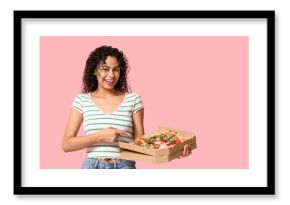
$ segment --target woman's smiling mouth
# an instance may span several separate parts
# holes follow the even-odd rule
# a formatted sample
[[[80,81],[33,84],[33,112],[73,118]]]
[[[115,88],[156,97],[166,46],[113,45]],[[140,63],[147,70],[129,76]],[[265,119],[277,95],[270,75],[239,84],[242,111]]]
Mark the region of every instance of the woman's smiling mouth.
[[[106,79],[104,80],[106,84],[111,85],[113,85],[115,81],[110,79]]]

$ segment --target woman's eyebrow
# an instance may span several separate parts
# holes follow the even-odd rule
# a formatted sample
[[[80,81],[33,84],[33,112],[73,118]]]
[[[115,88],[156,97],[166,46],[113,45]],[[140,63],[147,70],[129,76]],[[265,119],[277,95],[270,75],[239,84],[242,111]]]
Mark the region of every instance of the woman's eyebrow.
[[[103,64],[102,67],[104,67],[111,68],[105,64]],[[119,65],[112,68],[112,69],[121,67]]]

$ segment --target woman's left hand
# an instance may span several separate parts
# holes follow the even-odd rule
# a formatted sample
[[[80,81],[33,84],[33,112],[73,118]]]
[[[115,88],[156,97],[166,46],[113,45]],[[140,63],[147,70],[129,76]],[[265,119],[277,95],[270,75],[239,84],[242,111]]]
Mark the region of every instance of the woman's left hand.
[[[190,146],[186,144],[184,147],[183,151],[183,155],[179,157],[179,159],[187,156],[191,154],[192,153],[192,149],[189,147]]]

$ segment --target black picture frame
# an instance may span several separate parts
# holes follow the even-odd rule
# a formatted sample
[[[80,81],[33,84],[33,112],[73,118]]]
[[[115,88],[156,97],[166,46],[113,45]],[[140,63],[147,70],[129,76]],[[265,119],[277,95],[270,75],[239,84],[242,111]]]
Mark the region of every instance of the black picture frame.
[[[275,11],[185,11],[14,11],[14,195],[23,195],[40,194],[45,195],[49,194],[60,195],[74,195],[78,194],[103,195],[117,195],[121,194],[132,195],[202,195],[206,194],[247,195],[271,195],[275,194]],[[23,125],[22,118],[22,105],[23,93],[21,92],[22,82],[22,64],[23,56],[21,52],[22,46],[22,19],[32,19],[33,18],[41,19],[74,18],[124,18],[128,19],[133,18],[137,19],[156,18],[176,18],[180,19],[191,18],[235,19],[266,19],[267,23],[267,186],[263,187],[24,187],[22,183],[22,168],[23,164],[22,157],[22,129]]]

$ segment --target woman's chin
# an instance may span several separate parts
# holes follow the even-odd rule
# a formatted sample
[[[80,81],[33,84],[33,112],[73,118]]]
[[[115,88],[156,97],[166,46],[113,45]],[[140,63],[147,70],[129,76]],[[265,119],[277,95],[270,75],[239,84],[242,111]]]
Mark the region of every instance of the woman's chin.
[[[106,90],[114,90],[115,88],[115,86],[111,86],[105,85],[106,86],[101,86]]]

